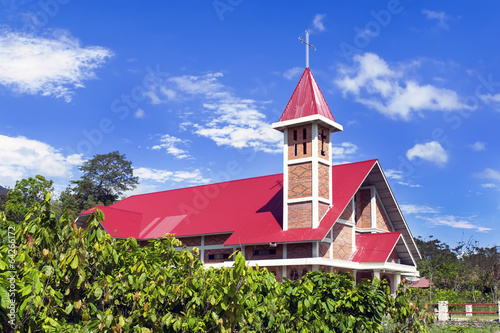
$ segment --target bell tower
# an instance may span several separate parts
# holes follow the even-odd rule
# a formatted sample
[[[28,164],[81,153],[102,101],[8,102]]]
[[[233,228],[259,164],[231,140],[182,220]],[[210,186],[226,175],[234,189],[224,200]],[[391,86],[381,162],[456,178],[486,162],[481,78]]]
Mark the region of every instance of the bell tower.
[[[321,219],[332,204],[332,186],[331,133],[344,130],[342,126],[336,122],[309,68],[307,66],[278,123],[271,125],[275,129],[281,131],[284,135],[284,167],[283,230],[305,228],[317,228]]]

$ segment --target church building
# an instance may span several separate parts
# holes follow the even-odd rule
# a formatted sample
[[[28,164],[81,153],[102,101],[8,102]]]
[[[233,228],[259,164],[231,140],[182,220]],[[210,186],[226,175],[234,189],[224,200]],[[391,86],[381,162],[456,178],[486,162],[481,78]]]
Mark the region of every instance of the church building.
[[[358,281],[375,277],[388,280],[393,291],[404,276],[418,276],[416,262],[421,255],[377,159],[332,166],[332,135],[344,129],[335,120],[310,70],[307,66],[279,121],[271,125],[274,129],[283,133],[283,173],[132,196],[109,206],[98,206],[78,215],[77,224],[82,225],[95,208],[102,209],[106,219],[101,222],[102,228],[115,238],[135,237],[142,244],[170,233],[183,242],[188,249],[199,248],[201,260],[208,266],[232,266],[233,262],[229,257],[235,251],[241,251],[249,265],[267,268],[280,281],[284,278],[297,279],[310,271],[322,270],[329,272],[348,271]]]

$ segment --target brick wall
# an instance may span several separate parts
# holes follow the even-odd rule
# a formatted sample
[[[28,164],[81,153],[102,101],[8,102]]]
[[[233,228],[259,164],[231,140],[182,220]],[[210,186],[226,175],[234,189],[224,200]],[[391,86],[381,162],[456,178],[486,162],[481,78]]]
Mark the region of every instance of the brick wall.
[[[308,272],[312,271],[312,265],[306,265],[302,266],[288,266],[287,269],[287,278],[291,280],[299,279],[303,276]]]
[[[217,249],[205,250],[204,253],[204,262],[207,263],[220,263],[226,261],[231,261],[235,258],[227,259],[224,258],[220,259],[209,259],[209,256],[212,255],[220,254],[229,256],[233,253],[233,249],[229,249]]]
[[[341,219],[353,222],[352,213],[352,199],[342,213],[340,217],[340,219]]]
[[[328,148],[331,135],[329,130],[326,128],[319,125],[318,126],[318,157],[323,159],[327,161],[329,161],[329,148]],[[322,139],[321,137],[322,129],[324,134],[323,145],[322,144]],[[323,150],[324,154],[322,154],[322,148],[323,146]]]
[[[333,259],[348,260],[352,253],[352,227],[342,224],[335,224],[332,229],[333,249]]]
[[[377,228],[379,228],[388,231],[392,231],[392,229],[390,221],[383,209],[382,203],[378,197],[377,195],[376,197],[376,222]]]
[[[288,166],[288,198],[297,198],[308,197],[312,196],[312,163],[308,162]]]
[[[288,229],[308,228],[312,228],[312,202],[304,202],[300,203],[292,203],[288,205]]]
[[[275,247],[272,247],[264,245],[249,246],[245,247],[245,256],[246,260],[255,260],[278,259],[282,259],[283,257],[283,245],[280,244]],[[275,250],[277,254],[263,254],[257,254],[253,253],[257,250]]]
[[[330,185],[329,172],[329,168],[328,166],[321,163],[318,163],[318,196],[327,199],[329,199],[329,191]]]
[[[356,196],[356,203],[357,227],[362,228],[371,228],[371,192],[368,188],[363,190],[359,190]]]
[[[320,243],[319,244],[319,257],[328,258],[330,258],[330,246],[331,248],[332,244],[327,242],[322,242]]]
[[[320,221],[327,212],[329,208],[329,205],[325,203],[321,202],[319,202],[318,222]]]
[[[308,258],[312,257],[312,243],[298,243],[296,244],[288,244],[287,247],[287,258],[291,259],[296,258]]]
[[[289,160],[291,160],[308,157],[312,157],[312,124],[299,126],[293,127],[288,128],[288,156]],[[306,145],[306,154],[303,153],[303,146],[304,142]],[[297,140],[294,140],[294,131],[297,131]],[[303,138],[303,132],[304,128],[306,131],[306,139]],[[296,147],[297,154],[295,157],[295,145]]]
[[[330,273],[330,266],[319,265],[318,268],[319,271],[322,271]]]
[[[207,245],[221,245],[229,238],[231,234],[218,234],[216,235],[209,235],[205,236],[205,240],[204,244]]]
[[[201,236],[197,236],[195,237],[187,237],[177,238],[182,242],[184,246],[201,246]]]

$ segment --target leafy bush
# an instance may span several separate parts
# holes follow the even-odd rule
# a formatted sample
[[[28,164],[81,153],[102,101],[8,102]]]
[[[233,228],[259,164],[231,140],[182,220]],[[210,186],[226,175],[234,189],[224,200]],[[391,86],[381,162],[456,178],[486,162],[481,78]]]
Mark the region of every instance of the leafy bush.
[[[396,299],[392,298],[384,281],[365,282],[355,285],[350,275],[310,272],[300,280],[277,283],[274,276],[265,269],[254,269],[247,266],[241,253],[234,254],[234,264],[232,268],[206,269],[199,259],[197,251],[175,251],[182,243],[171,236],[152,241],[142,248],[135,239],[117,240],[101,229],[99,221],[105,218],[99,210],[90,217],[87,229],[77,228],[65,213],[58,220],[50,208],[50,197],[48,193],[43,201],[33,203],[25,217],[16,224],[0,212],[0,316],[4,332],[97,332],[297,332],[377,332],[381,330],[383,317],[389,314],[396,326],[415,332],[425,330],[420,307],[406,300],[408,291],[400,288]],[[15,277],[15,321],[9,317],[10,298],[9,289]]]

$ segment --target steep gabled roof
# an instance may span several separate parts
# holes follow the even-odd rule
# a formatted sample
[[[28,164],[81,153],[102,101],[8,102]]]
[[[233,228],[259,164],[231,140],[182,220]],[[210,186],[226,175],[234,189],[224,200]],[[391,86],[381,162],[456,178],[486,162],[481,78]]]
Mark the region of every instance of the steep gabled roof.
[[[106,219],[101,224],[114,237],[144,239],[157,238],[169,233],[179,237],[209,234],[232,233],[224,245],[255,244],[309,241],[322,240],[338,218],[375,164],[376,160],[367,161],[334,166],[332,179],[333,195],[333,204],[316,229],[308,228],[283,231],[282,227],[283,211],[283,175],[279,174],[153,193],[131,196],[108,207],[96,207],[103,210]],[[91,214],[92,209],[79,214],[84,215]]]
[[[394,249],[401,235],[401,232],[392,232],[388,233],[381,233],[359,234],[356,235],[356,252],[351,256],[351,261],[356,262],[378,262],[382,263],[386,262]]]
[[[303,73],[301,78],[294,91],[279,121],[281,122],[314,115],[321,115],[335,122],[335,120],[309,68],[306,68]]]
[[[386,178],[378,161],[377,161],[371,171],[367,176],[362,186],[375,186],[375,187],[390,220],[394,228],[394,231],[398,231],[402,233],[402,238],[410,251],[413,261],[421,258],[420,253],[415,243],[414,239],[410,230],[393,193]]]
[[[356,234],[356,250],[351,257],[350,261],[362,263],[386,263],[393,252],[396,252],[401,264],[416,266],[413,256],[402,236],[402,232],[383,232],[381,233],[372,233]]]
[[[407,225],[377,160],[370,160],[359,162],[332,166],[332,184],[333,204],[322,219],[318,228],[294,229],[283,231],[282,227],[283,211],[283,174],[278,174],[225,182],[132,196],[127,198],[108,207],[98,206],[106,214],[102,225],[113,237],[124,238],[133,237],[140,240],[158,238],[168,233],[178,237],[228,233],[232,234],[224,244],[228,246],[256,244],[315,241],[322,241],[361,186],[375,186],[397,234],[401,234],[396,246],[402,248],[397,253],[408,253],[407,258],[402,258],[408,262],[414,262],[420,255]],[[84,215],[90,214],[95,208],[79,214]]]

